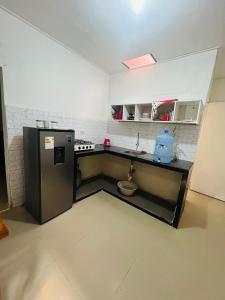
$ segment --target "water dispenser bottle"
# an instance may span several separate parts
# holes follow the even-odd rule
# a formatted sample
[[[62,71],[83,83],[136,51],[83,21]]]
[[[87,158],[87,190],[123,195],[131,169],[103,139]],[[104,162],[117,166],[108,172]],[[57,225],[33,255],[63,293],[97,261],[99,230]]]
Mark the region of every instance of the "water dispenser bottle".
[[[154,160],[158,162],[165,163],[170,163],[173,159],[174,153],[174,149],[175,139],[171,136],[169,135],[169,131],[168,129],[164,129],[163,134],[158,136],[157,135],[155,148],[154,155]]]

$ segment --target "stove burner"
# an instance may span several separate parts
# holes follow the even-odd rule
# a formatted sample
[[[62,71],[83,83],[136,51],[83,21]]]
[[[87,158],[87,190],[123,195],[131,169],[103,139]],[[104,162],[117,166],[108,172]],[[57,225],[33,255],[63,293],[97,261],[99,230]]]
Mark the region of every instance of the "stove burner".
[[[87,141],[79,139],[75,139],[74,144],[74,150],[77,151],[81,151],[94,150],[95,146],[95,144],[90,141]]]
[[[75,145],[79,145],[77,144],[84,145],[91,145],[94,144],[90,141],[87,141],[79,139],[75,139]]]

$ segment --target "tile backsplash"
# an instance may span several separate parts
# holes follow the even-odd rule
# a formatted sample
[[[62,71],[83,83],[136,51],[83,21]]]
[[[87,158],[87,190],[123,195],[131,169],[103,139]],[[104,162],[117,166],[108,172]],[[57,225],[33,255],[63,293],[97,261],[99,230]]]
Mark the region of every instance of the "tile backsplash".
[[[106,135],[107,123],[103,121],[85,120],[80,120],[63,113],[56,113],[31,109],[27,109],[14,106],[10,106],[6,105],[6,115],[8,135],[8,166],[7,164],[10,195],[10,204],[13,206],[21,205],[24,201],[24,166],[23,143],[23,126],[36,127],[36,119],[57,121],[60,128],[64,128],[75,129],[75,136],[78,140],[80,138],[92,141],[96,143],[101,143]]]
[[[140,135],[140,141],[139,150],[144,150],[153,154],[155,145],[155,137],[162,133],[162,131],[166,126],[170,131],[176,126],[175,135],[176,141],[179,149],[178,156],[181,159],[192,161],[194,160],[199,131],[199,126],[194,125],[168,124],[167,125],[158,123],[157,124],[151,123],[118,122],[112,120],[107,123],[107,133],[110,138],[113,145],[134,149],[136,148],[137,134],[139,131]]]
[[[137,132],[140,132],[140,145],[138,149],[153,153],[154,149],[155,137],[160,134],[165,126],[164,124],[148,124],[142,123],[106,121],[80,120],[63,113],[56,113],[31,109],[22,108],[13,106],[6,105],[6,115],[8,134],[8,162],[7,166],[10,195],[10,202],[12,206],[17,206],[24,203],[24,168],[23,145],[23,126],[36,127],[36,119],[57,121],[60,128],[67,128],[74,129],[76,138],[80,138],[92,141],[96,143],[100,143],[104,140],[105,136],[109,136],[113,145],[134,149],[137,138]],[[195,153],[199,130],[199,126],[189,125],[176,125],[176,140],[179,145],[180,152],[179,158],[193,161]],[[171,129],[175,126],[170,124],[167,128]]]

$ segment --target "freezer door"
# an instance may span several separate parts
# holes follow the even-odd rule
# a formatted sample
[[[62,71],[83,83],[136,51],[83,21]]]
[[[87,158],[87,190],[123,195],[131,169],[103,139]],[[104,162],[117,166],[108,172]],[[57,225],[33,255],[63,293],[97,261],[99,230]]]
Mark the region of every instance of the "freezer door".
[[[73,201],[73,191],[74,157],[74,152],[73,148],[74,142],[74,132],[40,131],[40,168],[41,190],[41,221],[42,223],[58,215],[68,209],[72,207]]]

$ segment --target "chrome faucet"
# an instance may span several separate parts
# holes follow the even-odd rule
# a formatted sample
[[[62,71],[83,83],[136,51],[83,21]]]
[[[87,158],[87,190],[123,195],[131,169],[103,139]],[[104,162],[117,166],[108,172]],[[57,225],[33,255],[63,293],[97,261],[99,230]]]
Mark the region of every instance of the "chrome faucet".
[[[138,151],[139,145],[140,133],[138,131],[137,138],[136,147],[136,151]]]

